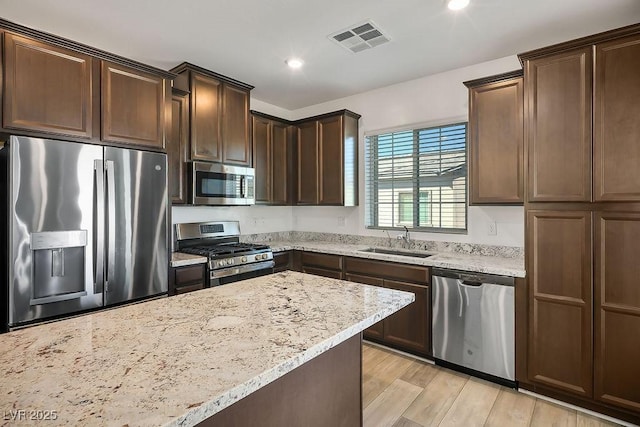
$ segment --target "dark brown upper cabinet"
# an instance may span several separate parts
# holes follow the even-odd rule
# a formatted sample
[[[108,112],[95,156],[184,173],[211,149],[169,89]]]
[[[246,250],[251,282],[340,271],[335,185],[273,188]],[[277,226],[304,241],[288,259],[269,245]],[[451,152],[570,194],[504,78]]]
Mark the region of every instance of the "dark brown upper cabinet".
[[[251,153],[251,146],[249,112],[251,86],[189,63],[184,63],[170,70],[178,75],[174,82],[174,87],[190,92],[190,160],[199,160],[250,166],[252,158]]]
[[[290,189],[292,163],[291,165],[292,151],[290,133],[291,126],[283,120],[257,112],[252,112],[252,129],[253,163],[256,179],[255,195],[257,203],[276,205],[289,205],[292,199]]]
[[[640,35],[623,38],[597,44],[595,48],[594,140],[594,200],[599,201],[627,201],[636,202],[640,200]]]
[[[592,56],[591,47],[584,47],[525,61],[525,137],[528,150],[528,192],[527,201],[532,202],[543,202],[560,201],[583,202],[591,201],[592,115]]]
[[[529,283],[529,328],[528,351],[528,375],[531,382],[547,386],[580,396],[591,397],[593,390],[592,278],[592,231],[591,211],[564,211],[530,210],[527,212],[526,237],[527,276]]]
[[[469,88],[469,172],[470,177],[469,201],[470,205],[522,204],[524,200],[523,143],[523,71],[520,70],[463,83]]]
[[[297,150],[297,205],[327,205],[356,206],[358,202],[358,121],[361,116],[347,110],[343,110],[298,121]]]
[[[106,142],[125,143],[131,143],[165,149],[165,92],[167,88],[166,81],[161,77],[110,62],[102,61],[102,89],[101,93],[102,107],[102,140]]]
[[[174,90],[171,102],[171,129],[168,135],[167,142],[168,176],[170,195],[173,204],[182,204],[187,203],[187,179],[186,162],[188,158],[189,142],[189,129],[188,125],[189,111],[189,94],[185,92]]]
[[[156,151],[163,151],[165,147],[165,130],[169,128],[170,108],[168,93],[169,81],[176,76],[171,73],[70,40],[19,25],[0,18],[1,56],[3,61],[2,88],[2,119],[1,128],[2,132],[46,138],[52,136],[69,140],[120,146],[135,145]]]
[[[11,130],[34,131],[85,138],[92,138],[93,106],[92,92],[93,88],[92,57],[88,55],[7,32],[4,36],[4,102],[3,127]]]

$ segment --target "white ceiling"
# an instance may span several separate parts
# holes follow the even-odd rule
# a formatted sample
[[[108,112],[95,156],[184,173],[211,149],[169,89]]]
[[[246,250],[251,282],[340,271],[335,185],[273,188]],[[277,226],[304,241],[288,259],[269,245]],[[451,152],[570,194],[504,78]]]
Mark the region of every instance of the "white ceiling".
[[[291,110],[420,77],[502,57],[622,26],[640,22],[640,0],[471,0],[471,5],[462,12],[450,12],[442,0],[113,0],[106,1],[89,0],[0,0],[0,17],[68,38],[164,69],[170,69],[184,60],[253,85],[255,98]],[[328,40],[328,35],[371,18],[390,38],[392,42],[354,54]],[[306,61],[302,70],[289,70],[284,63],[285,59],[294,55]]]

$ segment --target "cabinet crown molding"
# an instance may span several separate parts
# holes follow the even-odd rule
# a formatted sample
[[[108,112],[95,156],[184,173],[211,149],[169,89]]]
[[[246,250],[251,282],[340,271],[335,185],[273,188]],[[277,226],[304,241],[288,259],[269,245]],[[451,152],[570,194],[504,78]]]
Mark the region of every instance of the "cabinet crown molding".
[[[199,73],[216,79],[221,81],[224,83],[231,84],[240,88],[245,89],[249,91],[255,88],[254,86],[215,72],[204,68],[194,64],[188,62],[183,62],[169,71],[176,74],[180,74],[186,71]]]
[[[38,41],[43,42],[92,56],[96,58],[112,62],[168,79],[173,80],[176,76],[174,73],[132,60],[68,39],[42,31],[31,28],[0,18],[0,30],[6,30],[22,36],[26,36]]]
[[[523,69],[519,69],[513,71],[485,77],[467,81],[462,83],[468,88],[472,88],[492,83],[499,82],[515,78],[523,77]]]
[[[585,47],[606,41],[638,34],[640,34],[640,24],[634,24],[623,27],[568,41],[541,48],[518,54],[519,61],[523,66],[526,61],[562,52]]]

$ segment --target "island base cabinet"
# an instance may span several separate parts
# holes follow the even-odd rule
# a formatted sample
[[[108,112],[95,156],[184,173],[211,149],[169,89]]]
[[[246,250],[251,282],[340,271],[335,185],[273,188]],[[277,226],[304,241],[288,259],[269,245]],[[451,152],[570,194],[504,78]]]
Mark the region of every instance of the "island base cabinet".
[[[203,427],[235,427],[253,426],[270,427],[293,426],[323,427],[328,426],[343,427],[362,426],[362,381],[361,335],[358,334],[297,368],[280,378],[245,397],[227,408],[198,424]]]

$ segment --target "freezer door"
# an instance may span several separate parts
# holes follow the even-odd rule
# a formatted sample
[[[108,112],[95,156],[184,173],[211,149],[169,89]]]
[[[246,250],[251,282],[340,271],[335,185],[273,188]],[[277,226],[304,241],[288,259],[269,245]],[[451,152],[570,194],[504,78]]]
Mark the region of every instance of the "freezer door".
[[[9,140],[10,185],[8,191],[9,250],[8,263],[9,297],[9,326],[17,326],[23,323],[76,312],[102,306],[102,289],[100,269],[96,262],[100,257],[101,249],[94,229],[101,220],[97,209],[102,171],[100,167],[103,155],[102,147],[77,143],[13,136]]]
[[[165,154],[109,147],[105,147],[106,234],[107,248],[105,258],[106,271],[105,300],[106,305],[114,304],[164,293],[168,291],[168,203],[167,180],[167,159]]]

